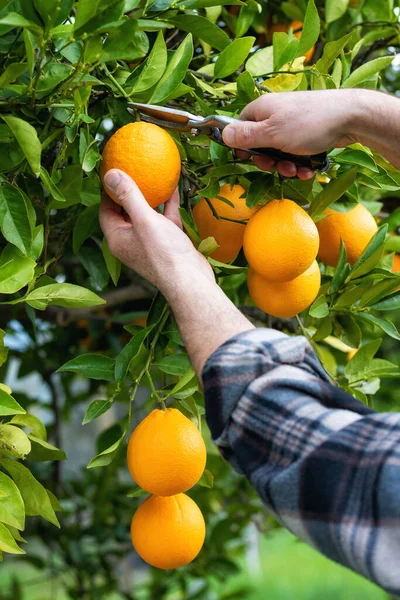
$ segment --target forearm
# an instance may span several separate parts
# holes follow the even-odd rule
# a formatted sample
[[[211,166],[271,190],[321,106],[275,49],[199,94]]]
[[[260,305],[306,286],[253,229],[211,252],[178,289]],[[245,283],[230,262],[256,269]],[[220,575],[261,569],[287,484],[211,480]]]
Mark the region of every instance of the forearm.
[[[357,104],[356,113],[356,117],[350,125],[352,137],[364,145],[380,153],[396,167],[400,169],[400,100],[391,95],[369,90],[357,90],[356,102]]]
[[[171,281],[163,292],[172,310],[178,325],[184,343],[194,368],[200,379],[205,362],[214,351],[231,337],[255,327],[243,315],[227,297],[218,285],[202,272],[190,272],[178,270],[175,274],[171,276]]]

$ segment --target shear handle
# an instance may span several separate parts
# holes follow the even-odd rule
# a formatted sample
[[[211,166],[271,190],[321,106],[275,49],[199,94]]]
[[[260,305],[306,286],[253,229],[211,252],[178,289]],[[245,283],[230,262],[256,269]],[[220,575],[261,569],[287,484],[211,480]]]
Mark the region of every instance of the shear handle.
[[[271,158],[275,161],[288,161],[293,162],[296,166],[309,168],[310,170],[325,171],[329,168],[330,162],[326,152],[312,155],[298,155],[285,152],[272,148],[251,148],[249,149],[240,149],[254,155],[265,156]],[[212,128],[213,130],[211,136],[213,140],[220,144],[225,145],[223,141],[221,132],[224,127],[229,124],[236,121],[236,119],[219,116],[210,118],[218,122],[218,124]]]

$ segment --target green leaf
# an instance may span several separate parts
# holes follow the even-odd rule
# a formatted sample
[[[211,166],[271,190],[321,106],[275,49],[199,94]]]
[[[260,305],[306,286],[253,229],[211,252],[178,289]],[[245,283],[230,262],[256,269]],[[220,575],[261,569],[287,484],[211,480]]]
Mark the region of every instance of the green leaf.
[[[36,416],[29,414],[18,414],[11,419],[10,424],[14,424],[22,426],[30,429],[31,433],[36,437],[46,441],[47,437],[47,432],[45,427],[41,421]]]
[[[126,434],[125,431],[122,435],[115,443],[92,459],[87,466],[88,469],[92,468],[103,467],[109,465],[113,460],[117,454]]]
[[[349,0],[325,0],[325,20],[327,24],[329,24],[337,20],[343,16],[347,10],[349,4]]]
[[[58,188],[52,180],[49,174],[44,167],[40,167],[40,177],[43,183],[47,190],[54,199],[58,202],[65,202],[66,200],[65,198]]]
[[[20,189],[7,182],[0,184],[0,225],[2,233],[6,240],[18,248],[24,255],[29,255],[32,242],[33,233],[32,226],[32,204],[25,194],[22,193]]]
[[[156,40],[137,81],[133,88],[133,93],[140,93],[146,91],[154,86],[161,78],[165,70],[167,63],[167,50],[162,31],[160,31],[157,36]]]
[[[329,310],[325,295],[322,295],[317,298],[309,309],[309,313],[312,317],[321,319],[329,315]]]
[[[0,463],[9,473],[19,489],[25,505],[25,511],[27,516],[41,516],[51,523],[59,527],[59,523],[45,488],[36,480],[27,468],[17,461],[2,458]]]
[[[26,412],[24,408],[20,406],[18,402],[9,394],[5,390],[0,389],[0,416],[7,416],[19,414],[25,414]]]
[[[260,5],[254,0],[247,0],[243,6],[241,6],[236,24],[236,29],[235,33],[237,38],[242,38],[248,30],[252,24],[258,12]]]
[[[1,328],[0,330],[0,367],[6,362],[8,355],[8,348],[4,343],[5,333]]]
[[[369,288],[371,284],[370,281],[364,281],[360,284],[353,286],[346,286],[345,290],[339,297],[334,305],[335,310],[348,308],[352,306],[357,303],[365,291],[365,290]]]
[[[340,239],[340,250],[338,263],[336,267],[335,272],[330,285],[329,290],[329,294],[336,294],[344,283],[350,271],[350,265],[346,264],[347,258],[346,248],[342,239]]]
[[[108,272],[109,273],[115,286],[117,286],[121,271],[121,262],[115,257],[111,253],[108,246],[106,238],[104,236],[102,243],[102,252]]]
[[[27,63],[11,63],[4,71],[0,77],[0,88],[6,88],[9,84],[13,82],[24,73],[29,69]]]
[[[49,305],[53,305],[72,308],[87,307],[95,306],[105,304],[105,301],[96,294],[85,288],[73,284],[63,283],[61,284],[50,284],[36,289],[31,292],[25,297],[25,301],[32,306],[40,310],[44,310]]]
[[[198,251],[199,252],[205,256],[208,256],[212,254],[219,246],[214,237],[207,237],[201,241],[197,249]]]
[[[93,234],[98,224],[98,217],[99,205],[93,205],[85,208],[79,215],[75,222],[72,241],[73,245],[73,252],[76,254],[79,250],[83,242]]]
[[[247,57],[254,43],[255,39],[254,37],[243,37],[232,42],[221,52],[215,64],[215,69],[214,73],[217,78],[224,78],[235,72],[243,63]]]
[[[359,312],[357,314],[357,318],[366,322],[372,325],[376,325],[378,327],[388,335],[395,339],[400,340],[400,334],[395,326],[392,322],[385,319],[379,318],[374,316],[370,314]]]
[[[0,522],[12,526],[19,530],[23,530],[25,526],[25,509],[22,497],[20,492],[13,480],[0,471]]]
[[[79,0],[77,8],[75,23],[75,32],[74,37],[77,39],[85,34],[93,33],[97,31],[106,31],[110,29],[110,25],[114,23],[118,25],[122,25],[121,19],[125,4],[124,0]]]
[[[109,281],[109,275],[103,255],[101,250],[95,242],[89,243],[79,250],[78,255],[82,264],[92,279],[100,289],[104,289],[107,285]]]
[[[356,87],[391,64],[394,58],[394,54],[393,56],[379,57],[368,62],[364,64],[351,73],[341,86],[344,88],[352,88]]]
[[[386,278],[376,283],[372,283],[371,287],[364,293],[360,300],[359,307],[366,307],[376,303],[399,287],[400,283],[400,276],[396,278]]]
[[[125,378],[129,368],[129,364],[133,359],[138,354],[143,343],[149,333],[153,329],[154,325],[152,325],[142,330],[133,337],[128,344],[126,344],[115,361],[115,370],[114,375],[116,381],[121,381]]]
[[[209,471],[205,470],[202,476],[198,482],[198,485],[208,488],[213,488],[214,484],[214,478],[213,474]]]
[[[15,426],[7,424],[2,424],[0,427],[0,454],[5,454],[5,455],[17,458],[25,458],[30,452],[31,448],[31,444],[26,434],[19,428]]]
[[[172,375],[176,375],[181,376],[186,374],[191,365],[189,358],[186,354],[175,354],[173,355],[169,355],[162,358],[154,363],[153,362],[153,366],[157,368],[163,372]]]
[[[166,68],[164,74],[158,83],[149,101],[151,103],[162,103],[179,85],[185,76],[193,55],[193,45],[192,36],[189,34],[183,41],[179,47],[174,53]]]
[[[115,360],[106,356],[98,354],[85,354],[74,358],[66,363],[56,371],[59,372],[71,372],[78,373],[88,378],[109,381],[114,381],[114,376]]]
[[[0,19],[0,25],[9,25],[13,27],[21,27],[30,31],[34,34],[35,37],[40,38],[43,36],[43,30],[37,25],[33,22],[25,18],[16,12],[10,12]]]
[[[28,436],[31,443],[31,450],[29,458],[36,461],[46,461],[61,460],[65,460],[66,458],[65,452],[57,448],[46,441],[31,434]]]
[[[36,131],[34,127],[25,121],[17,117],[11,116],[2,116],[3,119],[8,125],[18,142],[33,172],[36,176],[40,176],[41,145]]]
[[[34,269],[36,265],[35,261],[30,258],[23,256],[21,252],[16,248],[8,244],[4,249],[0,259],[0,293],[7,294],[12,294],[18,291],[29,283],[34,277]]]
[[[194,370],[191,366],[187,371],[179,380],[169,393],[170,397],[174,397],[175,394],[179,392],[188,385],[189,385],[194,381],[196,381],[196,375]]]
[[[357,167],[353,167],[342,174],[336,179],[332,179],[312,201],[309,213],[314,220],[320,220],[322,217],[325,210],[329,205],[341,198],[346,191],[353,185],[357,172]]]
[[[179,29],[187,32],[209,44],[213,47],[221,51],[229,45],[230,41],[226,33],[219,27],[204,17],[190,14],[177,15],[179,16],[164,18],[167,20]]]
[[[302,56],[317,42],[320,32],[320,21],[317,9],[313,0],[309,0],[307,6],[302,30],[296,55],[297,57]]]
[[[247,60],[245,68],[252,76],[256,77],[264,75],[274,71],[273,54],[273,46],[267,46],[251,55],[249,59]]]
[[[139,487],[137,487],[132,491],[127,494],[127,497],[131,498],[138,497],[142,497],[148,495],[148,492]]]
[[[400,306],[400,292],[396,292],[398,293],[393,294],[386,298],[373,305],[371,308],[375,310],[386,311],[392,311],[397,310]]]
[[[13,537],[10,532],[4,524],[0,523],[0,549],[1,551],[13,554],[25,554],[25,551],[20,548],[16,543]]]
[[[82,422],[82,425],[86,424],[90,422],[99,417],[109,410],[112,404],[111,400],[96,400],[91,403],[86,411],[85,415]]]
[[[348,149],[350,150],[346,150],[335,157],[335,162],[339,163],[343,163],[354,164],[367,168],[375,172],[379,172],[375,162],[371,156],[365,152],[361,150],[352,150]]]
[[[179,207],[179,212],[185,232],[196,247],[198,247],[201,241],[196,229],[194,222],[187,212],[183,207]]]
[[[352,376],[357,375],[364,372],[365,366],[372,360],[379,348],[383,340],[379,338],[368,343],[359,348],[357,352],[347,363],[345,369],[345,374],[347,378],[352,378]]]
[[[366,274],[374,268],[380,260],[383,255],[388,226],[386,223],[380,227],[375,235],[370,241],[357,261],[354,265],[350,272],[350,278],[356,278]]]
[[[317,62],[315,66],[318,71],[323,74],[327,73],[332,65],[339,56],[342,51],[348,43],[354,34],[355,33],[350,33],[337,40],[327,43],[324,47],[323,53],[321,58]]]

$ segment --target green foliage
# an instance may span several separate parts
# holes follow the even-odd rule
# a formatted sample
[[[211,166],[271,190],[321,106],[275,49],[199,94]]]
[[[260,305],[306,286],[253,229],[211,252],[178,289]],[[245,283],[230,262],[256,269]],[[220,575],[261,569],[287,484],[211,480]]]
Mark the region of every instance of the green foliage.
[[[229,598],[225,579],[238,571],[245,544],[245,530],[250,521],[266,526],[262,506],[247,482],[233,474],[212,447],[204,421],[204,401],[177,327],[164,299],[112,256],[97,222],[101,191],[98,172],[103,145],[113,131],[131,121],[126,101],[170,103],[199,114],[238,115],[247,103],[268,92],[361,87],[397,90],[390,49],[399,45],[398,19],[389,0],[265,2],[230,0],[190,0],[143,2],[133,0],[0,0],[0,300],[3,318],[0,331],[0,376],[3,381],[13,360],[20,360],[20,377],[39,372],[49,389],[50,401],[0,385],[0,553],[21,554],[26,517],[42,517],[51,526],[29,519],[31,531],[46,541],[51,537],[57,568],[71,571],[66,587],[70,598],[104,598],[120,588],[114,565],[130,552],[129,521],[144,491],[126,485],[125,444],[130,431],[156,403],[169,402],[198,424],[208,440],[208,468],[192,493],[206,517],[208,540],[197,561],[169,576],[153,570],[140,598]],[[262,204],[283,194],[307,208],[316,222],[328,206],[343,213],[361,201],[382,219],[380,229],[355,265],[348,265],[344,245],[336,269],[322,267],[321,295],[299,319],[298,333],[305,333],[328,371],[341,387],[369,404],[384,379],[400,376],[398,366],[381,356],[380,342],[400,339],[392,314],[400,305],[400,276],[392,273],[392,251],[400,252],[400,214],[387,199],[398,194],[400,174],[382,157],[359,144],[330,151],[331,166],[326,180],[282,180],[276,175],[260,171],[252,162],[238,161],[231,151],[205,138],[174,134],[184,165],[180,188],[184,231],[206,257],[216,248],[212,237],[201,242],[190,212],[198,197],[214,198],[221,184],[239,182],[247,189],[247,206]],[[66,458],[60,446],[60,429],[80,407],[85,427],[73,435],[83,436],[100,422],[103,426],[87,470],[63,480],[56,461]],[[246,307],[250,302],[245,282],[247,268],[241,255],[231,266],[208,258],[223,289],[236,304]],[[286,21],[288,30],[267,38],[271,22]],[[299,41],[289,26],[293,18],[304,23]],[[60,534],[56,512],[61,509],[53,493],[60,496],[64,516]],[[315,45],[313,61],[304,66],[302,56]],[[23,557],[46,569],[41,558],[29,553]],[[38,416],[50,413],[49,434]],[[350,361],[345,360],[349,348],[360,348]],[[15,322],[27,341],[16,338]],[[146,327],[134,322],[147,314]]]

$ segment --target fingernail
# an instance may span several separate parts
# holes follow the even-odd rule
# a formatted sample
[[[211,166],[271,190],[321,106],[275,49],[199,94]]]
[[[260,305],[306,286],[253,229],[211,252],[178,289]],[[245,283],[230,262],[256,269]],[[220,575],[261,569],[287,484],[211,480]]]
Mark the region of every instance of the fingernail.
[[[234,127],[228,126],[223,131],[223,138],[226,144],[230,146],[235,146],[236,134]]]
[[[106,173],[105,178],[104,180],[107,187],[111,190],[115,190],[116,186],[117,187],[121,180],[121,176],[119,172],[115,170],[111,170]]]

